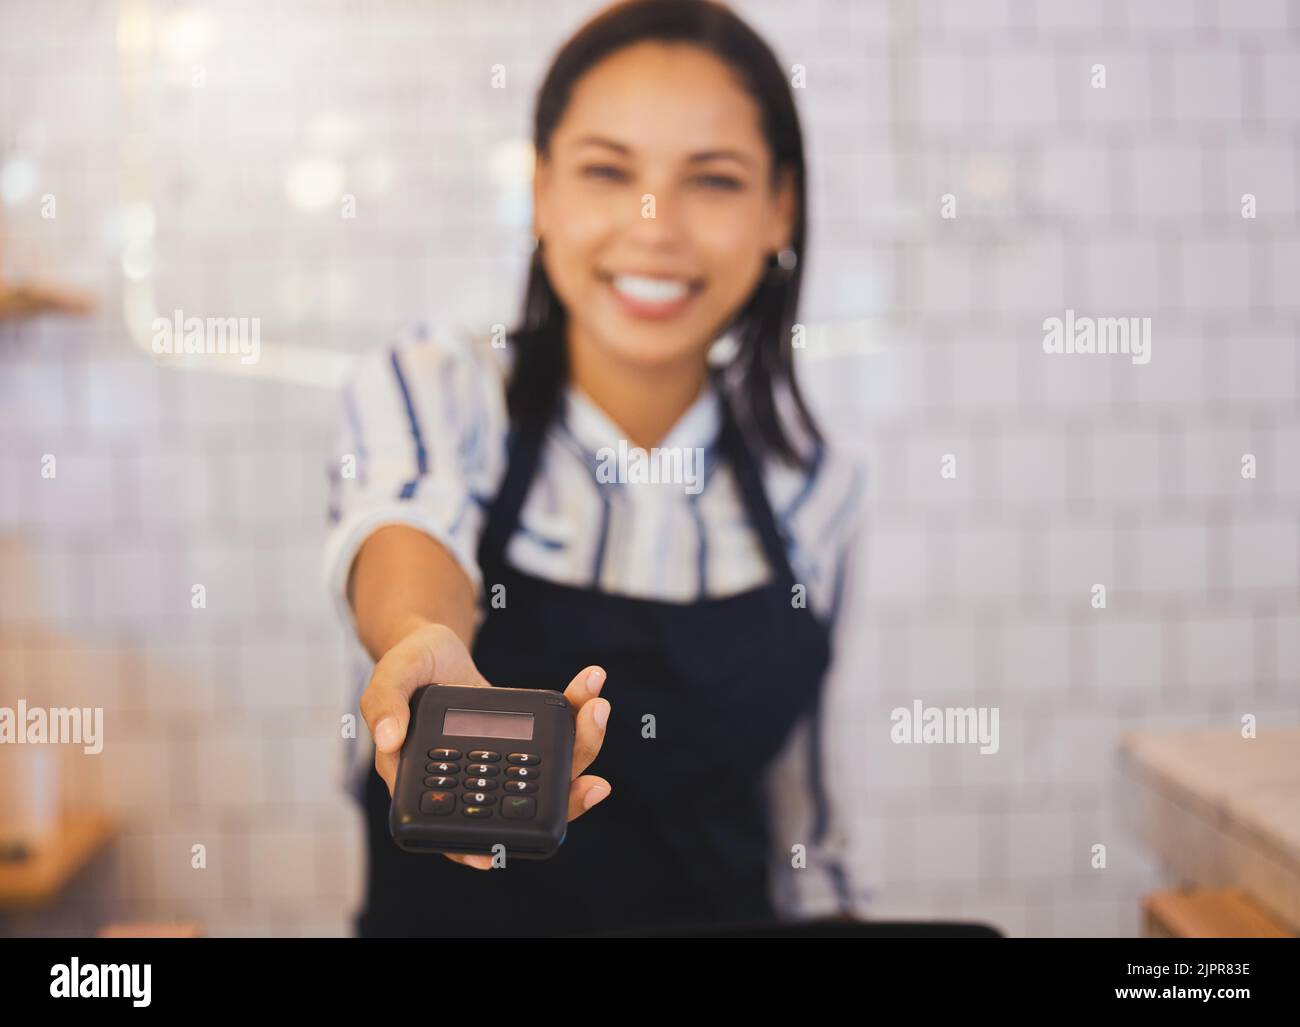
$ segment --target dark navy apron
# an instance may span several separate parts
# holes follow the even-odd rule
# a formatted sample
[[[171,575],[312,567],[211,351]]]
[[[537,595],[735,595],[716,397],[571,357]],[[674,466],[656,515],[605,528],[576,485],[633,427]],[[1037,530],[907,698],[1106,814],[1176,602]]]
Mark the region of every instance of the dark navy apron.
[[[816,707],[830,654],[827,632],[805,603],[792,603],[793,573],[756,465],[724,398],[718,449],[733,469],[750,523],[757,531],[773,574],[767,584],[733,596],[680,603],[653,601],[553,583],[516,571],[503,557],[539,462],[544,430],[512,430],[507,471],[488,518],[478,553],[486,593],[504,583],[505,607],[487,608],[473,647],[474,662],[489,681],[502,686],[563,690],[582,667],[596,663],[608,672],[602,694],[612,706],[602,751],[587,771],[609,780],[611,795],[571,824],[560,851],[547,861],[516,860],[489,872],[457,864],[440,855],[407,853],[395,845],[388,831],[389,791],[373,766],[367,777],[365,801],[368,830],[368,902],[357,923],[361,936],[544,936],[665,930],[773,919],[767,868],[772,843],[762,780],[798,720]]]

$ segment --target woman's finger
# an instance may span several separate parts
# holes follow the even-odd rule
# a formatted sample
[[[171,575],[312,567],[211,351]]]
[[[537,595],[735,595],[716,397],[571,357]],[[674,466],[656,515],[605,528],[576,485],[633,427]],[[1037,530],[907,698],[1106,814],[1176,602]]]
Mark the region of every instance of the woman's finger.
[[[571,775],[574,779],[582,774],[597,756],[603,743],[610,706],[608,700],[597,698],[606,678],[603,668],[592,666],[585,669],[575,676],[564,693],[576,715],[576,733]]]
[[[608,797],[612,790],[608,781],[603,778],[592,775],[582,775],[573,780],[570,791],[568,813],[568,820],[572,821]]]
[[[586,702],[599,695],[606,678],[606,674],[603,668],[593,665],[585,668],[574,677],[564,691],[565,696],[575,713],[579,712]]]
[[[596,698],[589,701],[578,713],[576,720],[576,727],[571,777],[576,778],[584,772],[597,757],[605,739],[606,728],[611,708],[609,701],[603,698]]]
[[[447,858],[455,862],[480,870],[492,870],[492,856],[485,854],[467,854],[443,853]]]

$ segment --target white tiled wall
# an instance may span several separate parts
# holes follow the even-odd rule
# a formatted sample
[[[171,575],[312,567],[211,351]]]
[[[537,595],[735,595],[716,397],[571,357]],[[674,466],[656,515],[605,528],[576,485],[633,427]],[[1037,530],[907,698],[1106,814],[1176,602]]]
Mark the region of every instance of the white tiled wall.
[[[835,434],[872,456],[868,607],[846,653],[862,676],[829,743],[863,767],[841,801],[853,808],[858,873],[877,887],[877,916],[986,918],[1012,934],[1134,934],[1139,895],[1163,878],[1120,825],[1114,739],[1130,727],[1294,719],[1300,702],[1300,418],[1296,343],[1300,311],[1300,4],[1293,0],[826,0],[735,4],[808,79],[798,96],[810,150],[813,212],[806,320],[870,344],[802,352],[800,368]],[[109,743],[102,757],[66,760],[68,801],[113,808],[124,822],[119,844],[47,912],[0,918],[5,933],[85,932],[112,918],[199,918],[211,934],[345,933],[363,857],[358,821],[337,787],[351,669],[317,577],[336,402],[327,389],[157,365],[130,342],[123,317],[122,203],[146,203],[153,211],[153,286],[160,311],[262,318],[263,339],[337,353],[374,343],[408,321],[511,322],[516,311],[527,197],[494,170],[526,135],[533,91],[555,46],[593,7],[578,3],[259,2],[207,5],[11,0],[0,7],[0,159],[5,273],[83,283],[102,299],[94,319],[0,326],[0,694],[106,706]],[[1001,752],[888,744],[889,710],[918,700],[1001,708]],[[1069,307],[1083,315],[1152,317],[1152,361],[1043,355],[1041,321]],[[288,185],[307,159],[337,168],[359,214],[295,206]],[[507,89],[487,89],[488,67],[506,65]],[[1108,585],[1107,610],[1089,606],[1093,583]],[[1239,476],[1244,452],[1258,456],[1258,479]],[[942,454],[958,456],[957,479],[939,477]],[[1088,866],[1093,844],[1107,845],[1108,869]],[[1243,192],[1257,195],[1258,218],[1240,218]],[[208,869],[190,868],[192,845],[206,845]],[[45,453],[59,459],[54,482],[38,474]],[[939,217],[942,194],[956,196],[957,219]],[[40,217],[42,195],[57,196],[58,217]],[[190,607],[193,584],[206,585],[207,609]],[[1091,88],[1092,65],[1106,65],[1106,89]]]

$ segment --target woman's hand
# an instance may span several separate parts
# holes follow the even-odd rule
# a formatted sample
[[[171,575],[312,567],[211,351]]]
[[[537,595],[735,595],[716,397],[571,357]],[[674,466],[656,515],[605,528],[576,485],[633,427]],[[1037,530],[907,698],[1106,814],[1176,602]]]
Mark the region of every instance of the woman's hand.
[[[474,665],[473,659],[458,635],[445,625],[421,621],[381,657],[361,698],[360,707],[376,744],[375,768],[393,793],[400,749],[406,736],[410,715],[410,698],[418,687],[428,684],[492,687]],[[569,684],[564,693],[577,717],[568,812],[570,822],[610,794],[612,786],[600,776],[582,774],[599,753],[611,704],[597,697],[606,677],[603,668],[593,666],[583,669]],[[481,869],[491,869],[492,857],[487,855],[445,854],[451,860]]]

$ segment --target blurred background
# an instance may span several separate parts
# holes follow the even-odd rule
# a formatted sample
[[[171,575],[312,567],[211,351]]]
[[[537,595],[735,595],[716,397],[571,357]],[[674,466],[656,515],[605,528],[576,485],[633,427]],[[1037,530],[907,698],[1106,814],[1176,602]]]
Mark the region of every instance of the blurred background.
[[[844,658],[862,671],[828,742],[862,772],[831,784],[851,817],[853,872],[876,890],[875,917],[980,919],[1014,935],[1134,935],[1144,930],[1142,896],[1180,885],[1239,887],[1280,924],[1300,921],[1300,417],[1296,332],[1300,319],[1300,2],[1279,0],[746,0],[733,4],[806,79],[797,95],[809,150],[811,219],[800,373],[833,436],[870,456],[866,608]],[[362,893],[361,818],[343,795],[340,726],[362,666],[332,613],[319,573],[346,357],[416,323],[486,328],[515,320],[527,257],[533,94],[558,44],[599,7],[584,1],[179,2],[6,0],[0,7],[0,282],[70,312],[0,319],[0,704],[103,706],[106,748],[0,746],[8,824],[52,860],[37,876],[0,864],[0,934],[88,934],[119,922],[189,923],[213,935],[346,935]],[[1000,708],[1001,750],[889,744],[889,710],[916,702]],[[155,356],[149,322],[179,309],[192,316],[260,318],[260,362]],[[1081,315],[1152,318],[1152,358],[1044,356],[1042,321],[1069,308]],[[1256,718],[1263,763],[1234,764],[1246,715]],[[943,455],[957,456],[957,478],[940,477]]]

